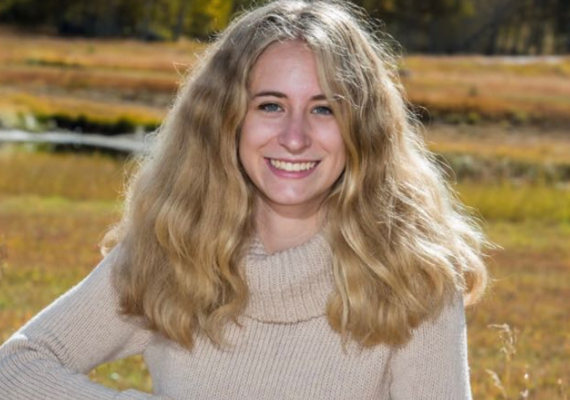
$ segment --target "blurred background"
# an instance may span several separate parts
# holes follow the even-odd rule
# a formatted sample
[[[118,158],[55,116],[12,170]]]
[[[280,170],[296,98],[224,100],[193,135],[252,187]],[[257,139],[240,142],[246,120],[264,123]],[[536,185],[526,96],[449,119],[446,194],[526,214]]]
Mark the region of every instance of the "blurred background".
[[[489,252],[488,263],[495,282],[483,302],[468,311],[471,374],[475,399],[568,399],[570,395],[570,122],[570,0],[363,0],[354,1],[377,20],[377,27],[403,45],[399,70],[414,112],[424,121],[426,141],[443,165],[456,192],[480,220],[488,237],[499,246]],[[122,186],[135,165],[132,156],[143,147],[145,134],[159,126],[184,76],[213,38],[236,14],[253,3],[247,0],[74,0],[0,0],[0,344],[28,319],[88,273],[99,261],[98,241],[120,215]],[[142,360],[137,357],[99,367],[91,375],[92,379],[117,388],[152,389]]]

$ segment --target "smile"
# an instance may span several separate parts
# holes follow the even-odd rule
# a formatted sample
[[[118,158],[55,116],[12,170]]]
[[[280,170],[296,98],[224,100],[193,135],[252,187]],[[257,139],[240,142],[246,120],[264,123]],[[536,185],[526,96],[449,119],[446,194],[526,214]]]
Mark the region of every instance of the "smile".
[[[308,171],[314,169],[318,163],[317,161],[309,162],[291,162],[274,159],[269,158],[269,163],[275,168],[279,170],[290,172],[295,172]]]

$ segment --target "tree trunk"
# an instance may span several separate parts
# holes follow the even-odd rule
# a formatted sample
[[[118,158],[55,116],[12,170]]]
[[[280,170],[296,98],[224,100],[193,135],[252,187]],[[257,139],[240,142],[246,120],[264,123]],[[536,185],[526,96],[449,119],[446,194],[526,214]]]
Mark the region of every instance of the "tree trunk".
[[[140,37],[145,40],[151,37],[150,27],[151,17],[154,6],[155,0],[145,0],[144,9],[144,15],[142,23],[141,22]]]
[[[526,52],[538,55],[542,53],[543,48],[544,32],[545,34],[544,26],[547,22],[545,16],[544,7],[543,0],[531,0],[527,5],[527,14],[530,28],[530,32],[527,38],[526,48]]]
[[[110,37],[118,35],[120,30],[117,20],[118,0],[109,0],[106,4],[105,11],[103,14],[103,17],[99,24],[99,36]]]
[[[174,41],[178,41],[183,31],[185,17],[187,12],[188,6],[190,0],[180,0],[179,8],[177,16],[177,21],[172,34],[172,38]]]
[[[524,19],[522,17],[520,13],[513,19],[512,26],[509,33],[509,41],[506,50],[509,54],[514,55],[519,54],[519,45],[521,41],[522,27],[524,23]]]

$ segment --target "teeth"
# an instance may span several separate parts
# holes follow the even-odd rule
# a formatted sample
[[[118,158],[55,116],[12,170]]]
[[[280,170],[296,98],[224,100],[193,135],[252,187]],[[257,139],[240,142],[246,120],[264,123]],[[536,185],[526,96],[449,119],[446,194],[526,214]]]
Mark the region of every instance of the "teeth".
[[[317,162],[292,163],[273,159],[269,159],[272,166],[278,169],[290,172],[295,172],[306,171],[312,169],[316,166]]]

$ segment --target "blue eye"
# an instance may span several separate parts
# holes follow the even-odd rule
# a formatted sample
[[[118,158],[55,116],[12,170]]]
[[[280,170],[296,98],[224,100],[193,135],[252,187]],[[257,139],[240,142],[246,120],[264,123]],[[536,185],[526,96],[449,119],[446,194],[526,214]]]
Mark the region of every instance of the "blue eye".
[[[333,114],[332,109],[326,106],[318,106],[313,109],[312,113],[317,114],[327,115],[331,115]]]
[[[260,105],[259,106],[258,108],[263,111],[270,112],[275,112],[282,111],[282,107],[275,103],[265,103]]]

